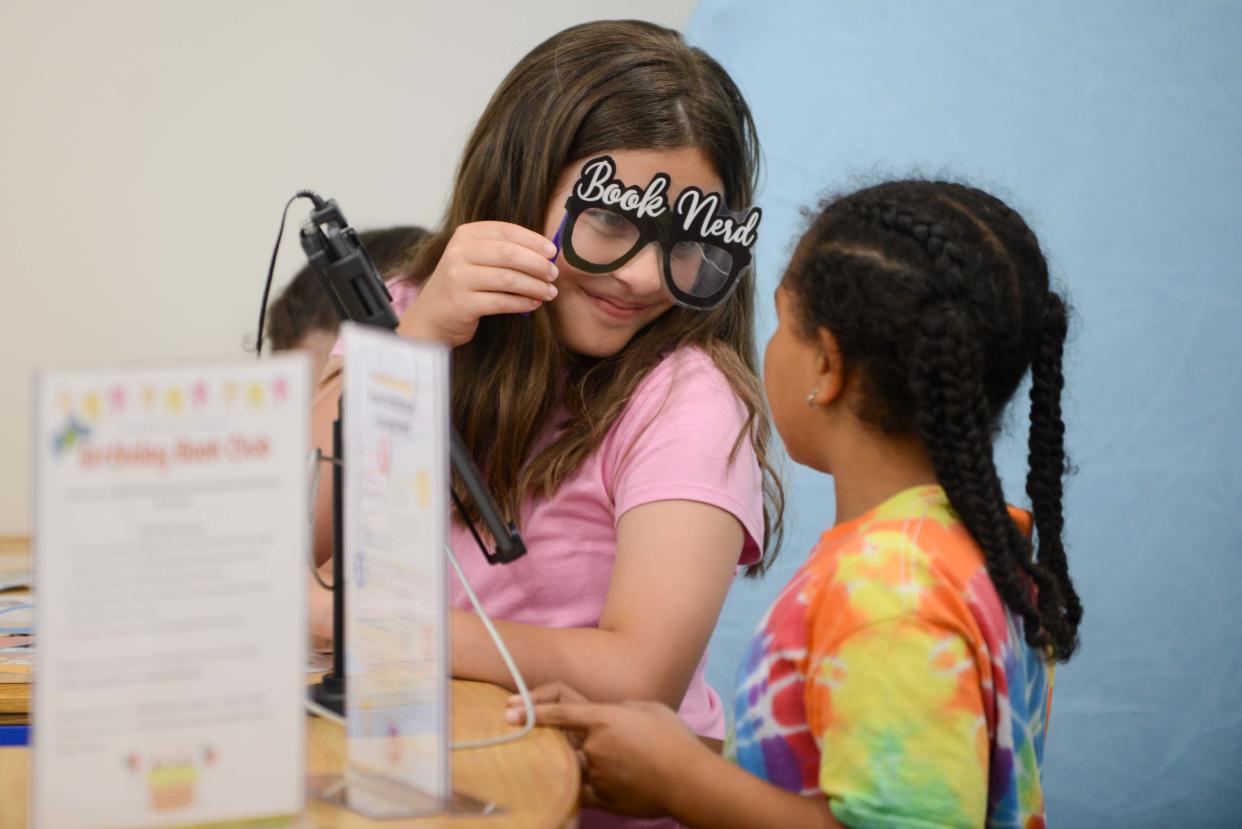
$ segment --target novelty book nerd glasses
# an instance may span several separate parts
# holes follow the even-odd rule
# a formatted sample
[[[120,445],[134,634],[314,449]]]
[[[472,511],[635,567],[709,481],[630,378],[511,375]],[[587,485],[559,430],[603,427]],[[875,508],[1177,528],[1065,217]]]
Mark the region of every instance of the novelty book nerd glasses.
[[[616,271],[652,242],[659,246],[661,276],[666,292],[677,305],[694,310],[708,310],[722,303],[752,264],[752,252],[762,211],[754,206],[741,215],[728,210],[720,193],[704,193],[696,187],[686,187],[671,207],[666,196],[671,177],[658,172],[645,187],[627,186],[615,177],[615,162],[607,155],[587,162],[565,205],[566,213],[554,240],[571,266],[586,273],[599,274]]]

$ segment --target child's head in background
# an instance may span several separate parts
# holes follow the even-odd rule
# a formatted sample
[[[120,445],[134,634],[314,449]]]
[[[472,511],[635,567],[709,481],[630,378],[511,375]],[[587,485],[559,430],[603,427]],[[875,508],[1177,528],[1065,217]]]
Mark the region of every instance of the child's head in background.
[[[278,297],[268,307],[267,336],[273,351],[297,349],[306,351],[310,356],[312,382],[318,379],[336,339],[340,321],[339,313],[317,278],[306,265],[297,273]],[[359,238],[385,282],[402,275],[419,243],[427,236],[427,231],[417,226],[396,226],[388,228],[359,232]]]
[[[776,296],[780,323],[768,347],[764,376],[774,420],[795,460],[833,473],[833,438],[825,433],[824,415],[926,454],[953,507],[985,553],[988,572],[1006,606],[1023,618],[1028,644],[1067,660],[1075,648],[1082,608],[1069,576],[1062,538],[1062,478],[1067,466],[1061,410],[1062,354],[1067,328],[1067,306],[1052,289],[1040,244],[1021,217],[997,198],[974,188],[942,182],[902,181],[882,184],[825,203],[799,244]],[[1028,492],[1032,505],[1039,555],[1008,514],[991,447],[1001,415],[1028,370],[1032,373]]]

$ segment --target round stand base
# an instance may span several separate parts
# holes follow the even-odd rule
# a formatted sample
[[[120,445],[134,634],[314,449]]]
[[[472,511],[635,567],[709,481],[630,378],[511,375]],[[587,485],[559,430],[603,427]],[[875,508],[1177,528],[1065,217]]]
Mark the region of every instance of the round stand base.
[[[321,682],[310,687],[311,698],[314,702],[344,717],[345,688],[346,684],[344,678],[333,673],[324,674]]]

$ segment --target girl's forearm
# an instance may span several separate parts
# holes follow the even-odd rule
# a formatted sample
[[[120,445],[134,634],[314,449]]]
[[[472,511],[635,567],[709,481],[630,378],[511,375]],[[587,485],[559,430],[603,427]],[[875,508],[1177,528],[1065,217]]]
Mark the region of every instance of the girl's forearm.
[[[688,673],[655,661],[652,657],[657,651],[618,632],[594,628],[550,628],[500,620],[493,621],[530,688],[555,681],[563,682],[595,702],[619,702],[629,700],[655,700],[678,709],[694,669],[693,664]],[[454,609],[452,613],[452,671],[456,677],[490,682],[516,691],[509,672],[479,618],[472,612]]]
[[[664,800],[673,818],[691,827],[712,827],[716,829],[764,829],[775,826],[820,827],[824,829],[843,829],[832,815],[827,798],[801,796],[767,783],[721,757],[704,750],[691,762],[681,763],[682,775],[668,781]]]

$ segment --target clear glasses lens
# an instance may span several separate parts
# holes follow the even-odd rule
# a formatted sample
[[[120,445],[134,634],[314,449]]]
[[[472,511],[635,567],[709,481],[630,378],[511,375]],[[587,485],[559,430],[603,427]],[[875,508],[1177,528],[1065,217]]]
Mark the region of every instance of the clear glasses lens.
[[[580,258],[593,265],[608,266],[618,261],[631,251],[638,242],[640,235],[639,228],[623,215],[601,208],[589,208],[580,214],[571,228],[569,241],[574,251]]]
[[[675,245],[669,254],[670,274],[673,284],[685,294],[699,298],[710,298],[720,292],[726,285],[733,266],[733,256],[723,249],[701,242],[683,241]]]

